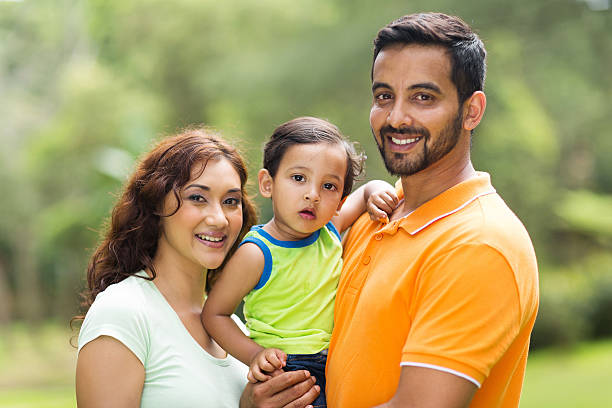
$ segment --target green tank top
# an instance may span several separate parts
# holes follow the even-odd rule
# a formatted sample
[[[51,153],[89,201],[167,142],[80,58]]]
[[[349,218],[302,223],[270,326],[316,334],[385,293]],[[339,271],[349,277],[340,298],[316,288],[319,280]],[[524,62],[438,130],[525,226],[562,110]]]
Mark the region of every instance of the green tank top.
[[[314,354],[327,348],[332,334],[335,296],[342,265],[342,249],[340,235],[331,222],[308,237],[298,241],[283,241],[276,239],[262,229],[261,225],[253,227],[240,244],[250,242],[257,245],[263,253],[265,262],[261,277],[255,288],[244,299],[244,314],[251,338],[261,346],[278,348],[289,354]]]

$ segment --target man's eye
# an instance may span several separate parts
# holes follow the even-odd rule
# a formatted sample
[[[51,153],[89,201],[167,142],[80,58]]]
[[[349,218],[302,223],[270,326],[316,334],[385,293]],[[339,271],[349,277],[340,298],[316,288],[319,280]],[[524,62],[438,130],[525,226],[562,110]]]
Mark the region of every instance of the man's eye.
[[[392,98],[392,95],[388,93],[383,93],[375,95],[375,99],[380,101],[384,100],[388,100]]]
[[[323,186],[323,188],[327,190],[331,190],[333,191],[337,189],[337,188],[334,184],[330,183],[324,183]]]
[[[293,175],[292,177],[295,181],[300,182],[304,181],[304,179],[305,179],[303,175],[295,174],[297,175]]]
[[[433,97],[431,95],[425,94],[417,94],[416,97],[417,100],[422,101],[429,101],[433,100]]]

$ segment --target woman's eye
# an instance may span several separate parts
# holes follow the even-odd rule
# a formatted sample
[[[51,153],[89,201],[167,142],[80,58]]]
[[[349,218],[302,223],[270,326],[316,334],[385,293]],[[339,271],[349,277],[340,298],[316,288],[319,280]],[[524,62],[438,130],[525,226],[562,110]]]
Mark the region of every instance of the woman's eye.
[[[236,198],[229,198],[223,201],[225,205],[234,206],[238,206],[241,202],[242,201]]]
[[[292,179],[298,182],[301,182],[305,180],[304,176],[299,174],[297,174],[292,176]]]
[[[192,194],[188,196],[188,198],[190,201],[199,202],[204,202],[206,201],[204,197],[202,195],[198,194]]]
[[[330,183],[324,183],[323,186],[323,188],[327,190],[331,190],[333,191],[337,189],[337,188],[334,184]]]

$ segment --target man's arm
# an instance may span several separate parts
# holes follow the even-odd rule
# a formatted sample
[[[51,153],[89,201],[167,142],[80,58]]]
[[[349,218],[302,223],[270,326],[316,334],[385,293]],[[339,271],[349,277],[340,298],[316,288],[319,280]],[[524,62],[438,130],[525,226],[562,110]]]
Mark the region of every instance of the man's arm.
[[[450,373],[429,368],[413,366],[403,366],[401,372],[400,379],[396,393],[390,401],[377,407],[382,408],[464,408],[468,406],[477,388],[475,384],[465,379]]]
[[[510,345],[518,333],[520,317],[519,299],[513,272],[506,259],[498,250],[485,244],[478,243],[458,246],[437,257],[435,263],[428,266],[420,276],[420,282],[414,295],[421,302],[412,322],[411,331],[403,350],[402,361],[406,364],[412,363],[439,366],[442,370],[413,365],[403,365],[397,390],[391,400],[380,407],[461,408],[468,406],[478,387]],[[453,370],[461,374],[452,374]]]

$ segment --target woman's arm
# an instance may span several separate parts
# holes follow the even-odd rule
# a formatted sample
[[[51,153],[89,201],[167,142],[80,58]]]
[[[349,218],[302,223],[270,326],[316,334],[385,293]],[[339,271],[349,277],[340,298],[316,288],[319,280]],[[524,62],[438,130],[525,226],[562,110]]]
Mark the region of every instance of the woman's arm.
[[[262,252],[255,244],[247,242],[238,248],[223,270],[221,275],[210,292],[203,309],[201,319],[206,330],[220,346],[236,358],[247,365],[251,364],[256,355],[265,349],[244,334],[231,317],[242,298],[255,287],[261,276],[264,266],[264,257]]]
[[[84,345],[78,355],[76,371],[76,390],[77,404],[79,408],[99,408],[106,407],[129,408],[139,408],[145,375],[144,367],[139,359],[122,343],[114,338],[107,336],[101,336]]]
[[[347,197],[338,214],[331,219],[337,230],[341,233],[351,226],[357,219],[362,214],[366,211],[370,212],[370,217],[374,220],[378,220],[392,213],[399,201],[396,194],[393,186],[386,182],[381,180],[373,180],[363,185],[353,192]]]

